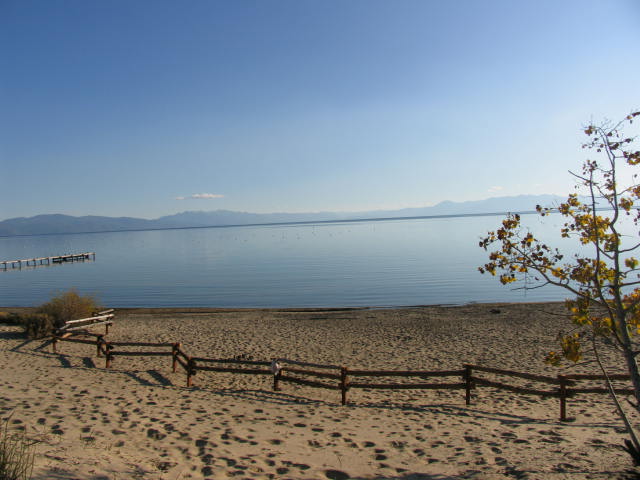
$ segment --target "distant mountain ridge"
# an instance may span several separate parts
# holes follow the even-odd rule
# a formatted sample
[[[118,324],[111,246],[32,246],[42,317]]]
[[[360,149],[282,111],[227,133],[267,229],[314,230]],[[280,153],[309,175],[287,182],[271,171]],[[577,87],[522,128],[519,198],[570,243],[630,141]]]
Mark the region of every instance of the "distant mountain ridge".
[[[224,210],[206,211],[188,211],[151,220],[129,217],[84,216],[78,217],[59,214],[49,214],[8,219],[0,222],[0,236],[6,236],[69,233],[90,233],[95,232],[219,226],[305,222],[326,221],[337,221],[384,218],[421,217],[459,215],[500,214],[510,212],[524,212],[534,210],[536,205],[554,206],[566,198],[552,195],[521,195],[509,197],[495,197],[483,200],[462,202],[444,201],[433,206],[387,210],[356,212],[269,213],[265,214]]]

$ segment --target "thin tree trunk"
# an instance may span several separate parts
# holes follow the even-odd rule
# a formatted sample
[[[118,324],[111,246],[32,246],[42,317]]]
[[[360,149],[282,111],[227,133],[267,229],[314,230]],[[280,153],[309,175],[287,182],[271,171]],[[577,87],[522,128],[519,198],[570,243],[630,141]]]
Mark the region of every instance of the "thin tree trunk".
[[[630,337],[624,321],[620,321],[622,324],[619,329],[620,340],[622,341],[622,348],[627,366],[628,373],[629,373],[634,390],[634,394],[636,401],[636,409],[640,410],[640,373],[636,359],[636,357],[633,351]]]
[[[606,386],[615,405],[619,415],[624,424],[631,441],[626,440],[627,450],[633,459],[636,465],[640,465],[640,442],[632,425],[622,407],[612,384],[609,376],[600,358],[596,340],[596,335],[593,333],[592,341],[595,357],[600,369],[605,377]],[[634,357],[634,365],[636,365],[636,372],[637,370],[637,365]],[[637,388],[634,388],[637,394]]]

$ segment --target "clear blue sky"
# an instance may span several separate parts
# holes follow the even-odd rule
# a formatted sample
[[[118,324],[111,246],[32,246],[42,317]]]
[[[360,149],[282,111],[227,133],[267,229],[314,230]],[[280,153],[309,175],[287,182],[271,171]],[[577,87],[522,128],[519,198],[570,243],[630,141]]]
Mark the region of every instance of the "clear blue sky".
[[[258,212],[386,209],[429,205],[444,200],[470,200],[514,194],[567,193],[573,184],[566,171],[578,168],[582,159],[580,127],[591,119],[617,118],[640,106],[640,4],[637,0],[587,1],[415,1],[397,0],[187,1],[56,1],[0,0],[0,219],[48,213],[154,217],[181,211],[226,209]]]

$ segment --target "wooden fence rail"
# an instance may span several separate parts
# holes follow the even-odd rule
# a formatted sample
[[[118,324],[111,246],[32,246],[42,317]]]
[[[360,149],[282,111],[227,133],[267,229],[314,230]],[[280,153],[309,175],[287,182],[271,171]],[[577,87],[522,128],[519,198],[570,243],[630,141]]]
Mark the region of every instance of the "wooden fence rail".
[[[393,390],[400,389],[465,389],[465,383],[392,383],[349,383],[348,387],[351,388],[374,389],[391,389]]]
[[[179,365],[187,374],[187,387],[193,387],[193,378],[198,371],[252,375],[273,375],[273,391],[279,391],[281,381],[316,388],[341,391],[341,404],[347,405],[347,397],[349,389],[376,389],[401,390],[410,389],[433,390],[465,390],[465,401],[467,405],[471,404],[473,390],[479,387],[488,387],[520,394],[535,395],[545,398],[558,398],[560,405],[560,421],[567,421],[567,400],[579,394],[608,394],[609,390],[603,387],[582,386],[581,382],[604,381],[606,376],[593,374],[573,374],[554,377],[470,364],[465,364],[461,370],[440,370],[436,371],[414,370],[351,370],[344,366],[326,365],[287,359],[277,359],[266,361],[218,358],[191,357],[184,351],[181,343],[131,342],[107,342],[103,335],[82,331],[72,331],[68,329],[52,336],[52,351],[57,354],[57,343],[61,341],[96,346],[96,354],[106,358],[105,368],[111,368],[114,357],[143,356],[172,356],[172,372],[176,372]],[[415,377],[421,379],[460,377],[460,382],[378,382],[358,381],[358,377],[370,378],[375,377],[391,379]],[[553,387],[545,389],[511,384],[493,378],[485,378],[479,374],[487,374],[536,382]],[[609,375],[612,381],[629,381],[629,376],[624,374]],[[615,393],[634,394],[634,389],[614,386]],[[123,347],[136,347],[136,349],[119,350]]]
[[[433,377],[437,377],[460,376],[464,375],[464,370],[429,371],[417,371],[373,370],[349,370],[349,374],[353,376],[385,377],[420,377],[424,378]]]
[[[272,362],[266,361],[241,360],[237,359],[211,359],[199,357],[193,357],[193,361],[204,363],[213,363],[234,364],[259,365],[263,366],[267,365],[271,365]]]
[[[106,342],[106,348],[107,352],[106,357],[106,368],[110,368],[115,357],[128,357],[151,356],[168,356],[175,360],[175,343],[138,342]],[[171,350],[117,350],[121,347],[156,348],[166,348]]]
[[[279,381],[284,382],[288,382],[296,384],[319,388],[338,390],[342,389],[340,385],[335,385],[323,382],[305,379],[297,377],[290,376],[285,374],[279,374]]]
[[[542,375],[527,373],[495,368],[491,367],[487,367],[476,365],[472,365],[468,364],[472,369],[477,371],[497,374],[526,379],[546,383],[557,384],[561,383],[559,379],[555,377],[546,376]]]
[[[559,396],[558,391],[548,391],[511,385],[500,382],[492,381],[485,379],[477,377],[472,376],[471,379],[473,383],[477,386],[487,386],[495,388],[514,392],[515,393],[519,393],[537,395],[543,397],[552,397]]]
[[[289,373],[303,375],[307,375],[316,377],[321,378],[327,378],[331,379],[340,380],[341,376],[339,373],[331,373],[314,371],[302,369],[286,367],[281,370]]]
[[[435,377],[460,377],[464,378],[465,370],[426,371],[374,370],[348,370],[349,377],[398,377],[402,378],[413,377],[417,377],[423,380]],[[347,389],[355,388],[366,389],[379,389],[402,390],[408,389],[425,390],[444,390],[465,389],[466,383],[457,382],[453,383],[436,382],[434,383],[386,383],[356,382],[350,381],[347,385]]]
[[[277,360],[281,365],[286,366],[287,364],[291,365],[295,365],[305,367],[325,369],[333,369],[340,370],[342,366],[324,364],[320,364],[302,361],[293,360],[284,358],[278,358]]]
[[[598,374],[567,374],[564,378],[571,380],[602,380],[606,378],[604,375]],[[625,381],[630,379],[629,374],[614,374],[608,376],[610,380],[620,380]]]
[[[247,369],[227,367],[205,366],[196,366],[195,370],[205,371],[220,372],[232,373],[245,374],[253,374],[260,375],[264,374],[268,375],[272,375],[272,371],[265,369]]]
[[[115,314],[105,311],[94,316],[81,319],[66,321],[63,326],[56,330],[56,336],[62,336],[70,332],[79,331],[85,331],[89,328],[101,325],[105,325],[105,336],[109,331],[109,327],[113,325],[114,315]]]

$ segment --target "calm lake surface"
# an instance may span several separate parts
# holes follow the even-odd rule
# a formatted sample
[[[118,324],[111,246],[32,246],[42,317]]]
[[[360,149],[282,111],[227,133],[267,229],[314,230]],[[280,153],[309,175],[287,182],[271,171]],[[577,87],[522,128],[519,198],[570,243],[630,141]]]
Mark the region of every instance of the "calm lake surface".
[[[482,302],[563,300],[565,292],[550,287],[527,291],[515,291],[500,284],[496,277],[478,274],[477,267],[487,261],[487,253],[478,247],[479,237],[500,224],[502,216],[468,217],[357,222],[349,223],[237,227],[0,238],[0,260],[8,260],[96,251],[96,261],[0,271],[0,306],[33,306],[46,301],[54,294],[73,287],[82,293],[95,295],[102,304],[109,307],[294,307],[397,306]],[[542,219],[534,214],[522,218],[542,238],[552,239],[555,245],[562,244],[557,233],[563,218],[555,215]]]

